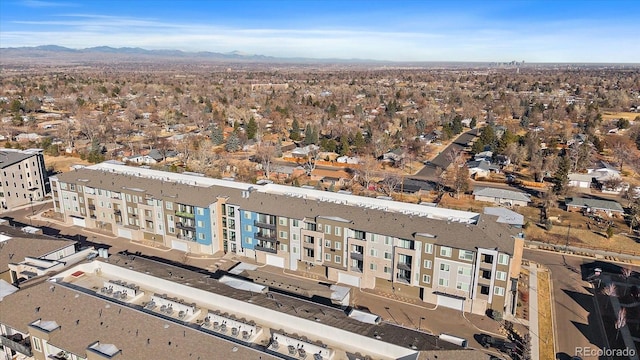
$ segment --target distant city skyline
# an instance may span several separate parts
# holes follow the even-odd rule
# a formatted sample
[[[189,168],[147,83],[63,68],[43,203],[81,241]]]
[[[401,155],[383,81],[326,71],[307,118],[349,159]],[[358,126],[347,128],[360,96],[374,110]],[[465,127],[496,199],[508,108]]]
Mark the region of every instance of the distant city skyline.
[[[280,57],[363,59],[395,61],[461,61],[506,62],[510,61],[600,63],[640,63],[637,23],[640,6],[637,1],[498,1],[322,1],[313,0],[289,1],[282,0],[248,1],[146,1],[2,0],[0,4],[0,47],[55,45],[76,48],[103,46],[192,51],[233,52]]]

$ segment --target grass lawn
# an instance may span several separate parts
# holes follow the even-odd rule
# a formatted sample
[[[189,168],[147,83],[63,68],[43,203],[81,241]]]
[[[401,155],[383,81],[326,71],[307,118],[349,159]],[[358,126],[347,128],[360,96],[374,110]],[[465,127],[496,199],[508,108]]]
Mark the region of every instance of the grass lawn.
[[[548,271],[542,271],[538,270],[538,329],[540,341],[539,342],[539,359],[555,359],[554,344],[553,329],[550,290],[550,275]]]
[[[605,120],[611,120],[623,118],[629,120],[633,120],[640,115],[639,113],[629,112],[604,112],[601,117]]]
[[[67,172],[71,170],[70,167],[77,164],[84,165],[92,165],[87,161],[83,160],[79,157],[65,156],[51,156],[44,154],[45,165],[48,167],[53,167],[55,171],[63,172]]]

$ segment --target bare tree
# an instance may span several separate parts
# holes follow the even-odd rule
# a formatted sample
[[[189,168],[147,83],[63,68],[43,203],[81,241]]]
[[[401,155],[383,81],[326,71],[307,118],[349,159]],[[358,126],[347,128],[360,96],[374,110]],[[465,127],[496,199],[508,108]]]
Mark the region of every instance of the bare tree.
[[[387,175],[386,175],[382,181],[381,184],[381,188],[384,193],[388,196],[391,196],[402,182],[403,181],[401,177],[396,175],[396,174],[391,173]]]
[[[256,145],[255,154],[255,159],[261,164],[263,169],[265,173],[266,178],[269,179],[271,172],[271,166],[276,155],[277,151],[277,146],[270,142],[263,142]]]
[[[626,308],[622,308],[618,311],[618,315],[615,324],[615,329],[617,330],[616,339],[617,340],[619,334],[621,329],[625,326],[626,326]]]
[[[377,160],[371,156],[364,156],[360,158],[357,171],[356,171],[359,177],[360,183],[368,190],[370,186],[372,179],[377,168]]]
[[[629,268],[623,267],[621,270],[621,274],[625,281],[625,287],[623,296],[626,295],[628,286],[628,280],[631,276],[633,274],[633,270],[632,270]]]
[[[320,153],[319,149],[313,146],[312,147],[312,148],[307,155],[304,162],[303,167],[306,171],[307,175],[311,175],[312,171],[315,170],[317,161],[319,159]]]
[[[606,295],[610,297],[617,297],[617,289],[616,285],[612,282],[603,288],[602,293],[602,294]],[[606,303],[605,308],[609,307],[608,306],[608,302],[611,300],[609,299],[608,298],[609,301]]]

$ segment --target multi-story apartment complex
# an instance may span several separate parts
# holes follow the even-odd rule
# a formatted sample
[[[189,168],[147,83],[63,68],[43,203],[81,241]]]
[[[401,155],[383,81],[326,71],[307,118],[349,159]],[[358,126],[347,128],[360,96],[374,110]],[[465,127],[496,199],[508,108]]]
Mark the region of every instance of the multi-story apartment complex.
[[[214,274],[205,274],[128,254],[116,254],[108,262],[97,259],[79,264],[48,279],[5,296],[1,307],[12,310],[0,312],[0,358],[45,360],[156,359],[308,359],[323,360],[372,359],[447,359],[486,360],[489,354],[444,341],[435,335],[382,321],[376,315],[335,305],[322,304],[272,291],[268,287],[228,275],[213,279]]]
[[[28,204],[32,201],[40,200],[46,195],[48,186],[43,154],[41,149],[31,149],[22,151],[10,149],[5,149],[0,152],[0,207],[3,209],[12,209],[16,207]]]
[[[523,238],[516,230],[497,222],[497,217],[475,213],[266,183],[259,185],[207,178],[193,174],[178,174],[126,166],[116,162],[106,162],[50,178],[55,208],[68,223],[89,228],[98,228],[131,240],[152,242],[187,252],[212,254],[223,251],[254,259],[258,262],[292,270],[321,266],[327,279],[361,288],[388,287],[403,294],[415,295],[427,302],[483,315],[489,309],[510,313],[515,313],[517,285],[522,254]]]

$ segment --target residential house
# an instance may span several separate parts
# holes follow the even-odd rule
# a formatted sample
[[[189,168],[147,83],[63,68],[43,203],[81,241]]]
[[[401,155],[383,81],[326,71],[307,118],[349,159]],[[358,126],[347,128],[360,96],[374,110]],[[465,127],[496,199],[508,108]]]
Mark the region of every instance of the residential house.
[[[404,149],[400,148],[396,148],[382,155],[382,160],[385,161],[393,163],[398,163],[402,161],[405,157],[405,153]]]
[[[497,222],[507,224],[516,228],[522,228],[525,224],[524,220],[524,216],[518,213],[503,207],[485,207],[483,210],[485,215],[486,214],[498,216]]]
[[[319,150],[319,146],[312,144],[301,148],[297,148],[292,151],[292,156],[295,158],[299,158],[303,159],[307,158],[313,154],[313,153],[318,151]]]
[[[490,202],[501,205],[514,206],[527,206],[531,200],[529,194],[523,192],[504,189],[500,188],[482,187],[476,187],[473,192],[474,198],[478,201]]]
[[[568,186],[572,187],[583,188],[589,189],[594,179],[593,174],[571,173],[568,174],[569,181]]]
[[[624,210],[618,202],[610,200],[596,199],[576,197],[564,199],[568,212],[581,212],[599,215],[605,215],[609,217],[624,217]]]
[[[475,160],[467,162],[467,166],[469,169],[469,173],[470,177],[474,179],[485,178],[489,178],[491,173],[499,173],[501,168],[497,165],[489,162],[490,161],[482,160],[477,161]]]

